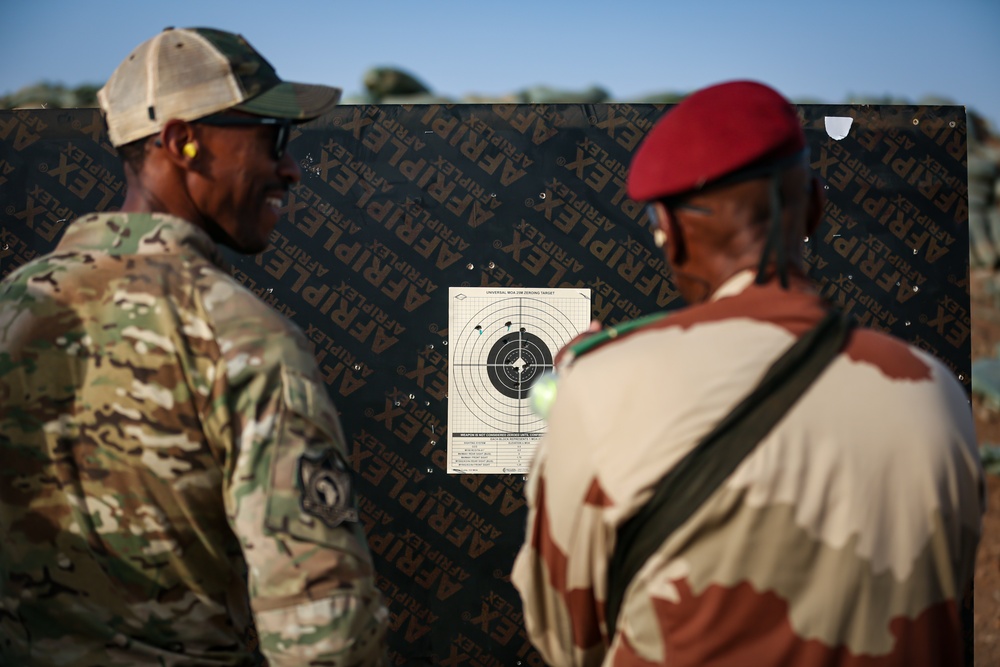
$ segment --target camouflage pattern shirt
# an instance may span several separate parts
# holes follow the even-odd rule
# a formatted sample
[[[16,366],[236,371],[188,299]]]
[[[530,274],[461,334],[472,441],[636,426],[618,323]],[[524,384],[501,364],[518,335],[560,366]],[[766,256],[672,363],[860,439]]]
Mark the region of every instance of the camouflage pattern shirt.
[[[712,301],[685,309],[621,337],[577,359],[560,377],[558,393],[528,481],[528,531],[511,576],[522,597],[528,635],[549,664],[625,666],[913,667],[963,664],[959,604],[972,574],[983,509],[983,482],[970,407],[962,387],[944,365],[922,351],[881,333],[856,328],[844,349],[717,491],[659,547],[627,587],[613,637],[605,631],[608,567],[618,528],[648,500],[657,481],[700,441],[758,382],[770,364],[826,314],[820,299],[800,280],[790,292],[771,284],[756,286],[750,271],[724,284]]]
[[[265,656],[272,667],[308,665],[382,665],[387,611],[375,586],[371,558],[358,518],[340,424],[302,332],[232,279],[214,244],[201,229],[167,214],[93,214],[74,221],[55,251],[18,268],[0,286],[0,525],[5,540],[0,555],[0,664],[72,667],[126,665],[256,665]]]

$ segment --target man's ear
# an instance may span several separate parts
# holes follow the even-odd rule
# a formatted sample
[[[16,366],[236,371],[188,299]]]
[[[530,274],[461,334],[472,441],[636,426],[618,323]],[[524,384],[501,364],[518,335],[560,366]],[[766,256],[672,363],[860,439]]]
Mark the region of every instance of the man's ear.
[[[172,119],[166,123],[160,132],[157,139],[159,143],[157,145],[162,147],[170,160],[179,165],[187,167],[194,158],[185,153],[185,146],[196,143],[194,128],[188,122]]]
[[[811,180],[809,196],[809,200],[807,205],[806,232],[808,236],[812,236],[819,227],[822,220],[826,199],[824,192],[820,185],[819,179],[814,176]]]

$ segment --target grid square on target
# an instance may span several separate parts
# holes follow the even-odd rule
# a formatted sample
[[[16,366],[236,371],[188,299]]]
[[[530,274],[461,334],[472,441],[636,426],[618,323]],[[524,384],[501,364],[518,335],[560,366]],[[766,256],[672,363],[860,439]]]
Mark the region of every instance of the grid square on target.
[[[449,341],[449,393],[450,417],[449,430],[453,433],[538,433],[544,430],[545,421],[533,412],[527,399],[531,387],[544,372],[551,370],[555,353],[587,326],[590,320],[590,289],[561,288],[544,290],[525,288],[450,288]]]

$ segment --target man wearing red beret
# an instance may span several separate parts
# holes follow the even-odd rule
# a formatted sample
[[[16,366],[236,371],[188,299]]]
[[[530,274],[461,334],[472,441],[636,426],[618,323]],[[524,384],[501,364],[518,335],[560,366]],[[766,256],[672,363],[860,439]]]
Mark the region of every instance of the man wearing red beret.
[[[801,243],[820,223],[823,205],[796,108],[773,89],[755,82],[739,81],[712,86],[690,95],[661,119],[637,151],[627,181],[631,198],[649,203],[649,218],[688,308],[621,328],[563,352],[557,397],[528,482],[528,531],[511,576],[522,597],[528,635],[550,665],[742,665],[907,667],[962,664],[961,597],[971,577],[983,510],[982,476],[966,394],[944,365],[919,349],[877,332],[852,327],[823,302],[804,275]]]

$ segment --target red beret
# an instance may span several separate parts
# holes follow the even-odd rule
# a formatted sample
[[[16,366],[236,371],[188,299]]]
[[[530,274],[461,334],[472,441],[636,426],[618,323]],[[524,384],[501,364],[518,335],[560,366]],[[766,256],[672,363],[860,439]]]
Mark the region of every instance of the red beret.
[[[796,108],[778,92],[767,86],[753,81],[732,81],[704,88],[688,96],[661,118],[643,141],[632,160],[627,180],[627,193],[634,201],[646,201],[674,196],[697,190],[721,178],[770,161],[788,157],[802,151],[806,143]]]

